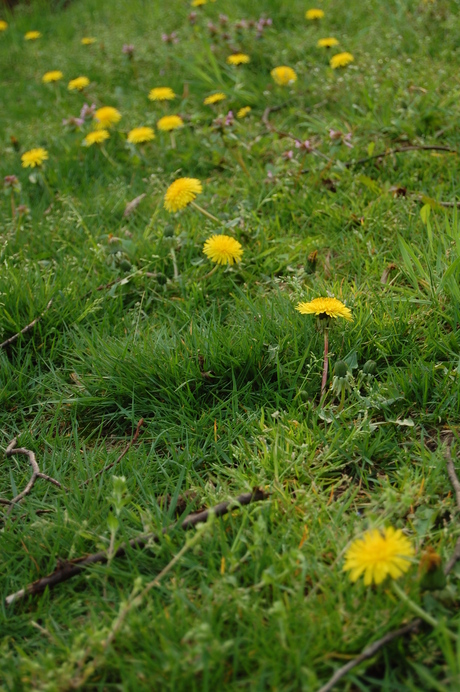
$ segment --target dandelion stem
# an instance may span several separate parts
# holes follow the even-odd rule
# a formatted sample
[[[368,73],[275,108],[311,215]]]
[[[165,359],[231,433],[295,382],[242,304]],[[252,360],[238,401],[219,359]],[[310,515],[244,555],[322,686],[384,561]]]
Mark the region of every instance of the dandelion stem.
[[[44,172],[42,169],[40,172],[40,177],[43,184],[51,198],[53,198],[53,193],[48,182]]]
[[[114,166],[116,167],[117,164],[116,163],[110,156],[103,145],[101,143],[100,148],[100,149],[105,158]]]
[[[415,603],[393,579],[392,583],[392,587],[395,593],[400,599],[403,602],[420,618],[435,628],[440,628],[441,623]],[[448,637],[454,641],[458,641],[458,636],[445,626],[445,631]]]
[[[218,223],[219,224],[221,224],[221,221],[216,217],[211,214],[203,208],[193,201],[189,203],[204,215],[208,217],[210,219]]]
[[[328,350],[329,346],[328,339],[328,329],[324,329],[324,359],[322,380],[321,389],[321,399],[325,395],[326,391],[328,372]]]
[[[213,269],[203,276],[196,280],[199,281],[205,280],[207,279],[213,275],[217,270],[219,266],[217,263],[213,268]]]
[[[176,254],[175,253],[174,248],[171,248],[170,252],[172,259],[173,267],[173,271],[174,281],[178,280],[179,276]]]
[[[173,149],[177,148],[176,147],[175,137],[173,131],[171,131],[170,134],[171,148]]]
[[[337,412],[341,412],[344,406],[345,398],[345,386],[342,387],[341,395],[341,399],[340,404],[337,410]]]
[[[14,193],[15,192],[11,191],[11,206],[12,218],[14,219],[16,215],[16,210],[15,206]]]

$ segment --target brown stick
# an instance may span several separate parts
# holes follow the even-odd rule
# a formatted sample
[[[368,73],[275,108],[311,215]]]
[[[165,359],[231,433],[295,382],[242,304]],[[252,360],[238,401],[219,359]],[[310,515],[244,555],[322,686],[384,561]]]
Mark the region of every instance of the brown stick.
[[[119,463],[129,450],[133,444],[137,441],[140,431],[140,429],[144,423],[144,419],[142,417],[138,423],[135,431],[133,436],[122,452],[116,460],[98,472],[96,474],[79,485],[80,488],[87,485],[101,475],[106,471]]]
[[[337,670],[327,683],[318,690],[318,692],[330,692],[337,683],[351,670],[362,662],[372,657],[384,646],[395,639],[412,631],[418,627],[421,623],[421,619],[417,618],[401,628],[388,633],[384,636],[363,650],[361,654]]]
[[[282,138],[287,138],[291,139],[297,143],[300,139],[292,134],[293,133],[282,131],[273,126],[269,120],[270,113],[280,110],[286,106],[290,102],[287,102],[278,106],[271,107],[267,107],[264,112],[262,118],[263,123],[269,131],[278,134]],[[311,149],[311,153],[315,155],[325,159],[331,163],[333,159],[331,159],[314,147],[312,145]],[[300,173],[307,172],[302,170],[301,169]]]
[[[445,455],[448,475],[455,493],[457,510],[460,510],[460,483],[456,473],[455,467],[452,459],[451,450],[451,444],[447,444],[445,451]]]
[[[16,341],[19,337],[19,336],[24,334],[31,330],[36,325],[51,306],[53,301],[51,299],[41,314],[19,332],[0,344],[0,349],[5,347]]]
[[[349,168],[354,166],[363,164],[369,161],[385,157],[397,153],[404,153],[410,151],[426,150],[445,151],[453,153],[457,153],[456,150],[446,146],[430,145],[412,145],[410,146],[391,149],[384,152],[353,161],[351,161],[344,163],[345,167]]]
[[[100,552],[76,558],[60,564],[54,572],[30,584],[5,598],[5,604],[10,605],[28,595],[35,595],[41,593],[48,587],[52,587],[69,579],[84,571],[85,567],[93,564],[100,563],[104,564],[108,562],[108,554],[105,550]],[[212,514],[220,518],[238,505],[244,506],[249,504],[267,499],[270,495],[258,487],[251,492],[239,495],[236,499],[222,502],[212,508],[189,516],[179,524],[175,522],[161,531],[162,536],[177,527],[186,530],[200,523],[206,523]],[[113,553],[112,558],[125,556],[129,548],[144,548],[151,543],[159,543],[160,535],[152,533],[148,533],[134,538],[123,544]]]
[[[2,500],[2,504],[8,504],[9,507],[6,513],[7,517],[10,514],[15,504],[21,502],[31,491],[37,479],[40,478],[49,482],[61,489],[68,490],[59,481],[41,472],[35,456],[34,452],[25,448],[20,448],[16,447],[17,442],[17,438],[14,438],[9,444],[5,453],[6,457],[10,457],[14,455],[23,454],[28,456],[30,464],[32,468],[32,474],[24,490],[22,491],[11,500]]]

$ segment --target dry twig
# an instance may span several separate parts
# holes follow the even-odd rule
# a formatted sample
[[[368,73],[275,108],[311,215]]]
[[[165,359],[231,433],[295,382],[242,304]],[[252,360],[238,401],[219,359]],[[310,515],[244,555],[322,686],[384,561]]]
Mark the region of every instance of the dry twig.
[[[138,423],[135,431],[133,436],[122,452],[116,460],[98,472],[96,474],[79,485],[79,487],[84,487],[111,468],[118,464],[121,460],[126,454],[134,443],[137,441],[141,428],[144,423],[144,419],[142,417]]]
[[[76,558],[66,562],[61,562],[54,572],[30,584],[5,598],[5,604],[10,605],[28,595],[35,595],[41,593],[48,587],[52,587],[69,579],[81,573],[87,566],[98,563],[108,563],[108,554],[105,550],[100,552]],[[190,515],[180,523],[174,523],[161,531],[162,536],[178,526],[183,529],[188,529],[200,523],[206,523],[212,514],[220,518],[234,508],[267,499],[269,494],[256,487],[252,492],[242,494],[234,500],[222,502],[210,509]],[[149,533],[134,538],[120,546],[111,557],[124,557],[130,548],[138,548],[142,549],[153,543],[158,543],[161,535]]]
[[[41,319],[51,306],[53,301],[51,299],[45,308],[42,313],[29,324],[20,331],[0,344],[0,349],[4,348],[13,343],[22,335],[26,333],[32,329]]]
[[[436,145],[412,145],[410,146],[390,149],[384,152],[353,161],[345,162],[344,167],[348,168],[363,164],[369,161],[378,159],[398,153],[403,153],[411,151],[425,150],[444,151],[453,153],[457,153],[456,150],[446,146]]]
[[[59,481],[41,472],[34,453],[30,450],[20,447],[16,447],[17,442],[17,438],[14,438],[9,444],[5,452],[6,458],[15,455],[23,454],[28,456],[30,464],[32,468],[32,475],[23,491],[18,494],[11,500],[1,500],[2,504],[8,504],[9,506],[6,515],[10,514],[15,504],[21,502],[31,491],[37,479],[40,478],[49,482],[61,489],[68,490]]]

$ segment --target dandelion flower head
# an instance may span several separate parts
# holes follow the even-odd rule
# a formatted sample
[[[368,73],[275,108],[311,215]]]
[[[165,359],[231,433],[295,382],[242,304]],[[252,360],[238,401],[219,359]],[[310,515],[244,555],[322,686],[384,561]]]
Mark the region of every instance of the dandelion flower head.
[[[241,119],[246,117],[250,112],[251,111],[251,107],[249,106],[245,106],[238,110],[237,114],[237,118]]]
[[[120,121],[122,117],[120,113],[116,108],[108,106],[104,106],[96,110],[93,117],[97,122],[97,129],[106,129],[111,127]]]
[[[169,87],[157,87],[152,89],[149,93],[148,98],[153,101],[159,101],[170,100],[175,99],[176,95],[173,90]]]
[[[96,42],[96,38],[92,37],[83,37],[81,40],[81,44],[84,45],[91,45],[95,43]]]
[[[157,123],[157,128],[162,131],[170,131],[181,128],[185,125],[181,117],[177,115],[171,115],[169,116],[163,116]]]
[[[202,6],[207,3],[207,0],[192,0],[191,2],[191,6],[194,7],[198,7]]]
[[[348,52],[342,52],[331,57],[330,62],[330,66],[334,69],[347,66],[347,65],[355,60],[352,54]]]
[[[83,146],[90,146],[94,144],[101,144],[110,137],[109,132],[105,129],[99,129],[88,133],[82,142]]]
[[[58,70],[53,70],[55,71],[50,71],[45,73],[42,78],[43,83],[54,83],[62,79],[64,75],[63,74],[62,72]]]
[[[316,46],[321,47],[328,48],[336,46],[340,43],[339,42],[336,38],[332,37],[326,37],[328,38],[319,39]]]
[[[247,54],[241,53],[235,53],[229,56],[228,55],[226,62],[230,65],[235,65],[246,64],[250,62],[250,58]]]
[[[25,40],[29,41],[31,40],[35,40],[41,37],[42,36],[41,32],[37,31],[28,31],[24,36]]]
[[[301,314],[313,314],[319,317],[328,317],[333,318],[342,317],[350,321],[353,319],[350,308],[346,307],[342,302],[335,298],[325,297],[318,297],[309,302],[302,302],[297,305],[296,308]]]
[[[133,129],[129,132],[127,137],[127,141],[134,144],[143,143],[153,140],[155,136],[153,129],[150,127],[138,127]]]
[[[295,72],[291,67],[285,66],[278,66],[271,70],[271,75],[276,84],[280,86],[286,86],[292,84],[297,80],[297,76]]]
[[[81,91],[90,84],[90,79],[84,76],[81,76],[69,81],[68,86],[68,90],[72,91],[73,90]]]
[[[308,9],[305,14],[305,18],[308,20],[318,20],[324,18],[324,11],[320,9]]]
[[[199,179],[185,177],[177,179],[171,184],[166,192],[164,200],[164,206],[167,211],[171,212],[175,212],[186,207],[191,202],[196,198],[196,195],[202,193],[202,185]]]
[[[30,168],[39,167],[42,165],[44,161],[48,159],[48,152],[43,148],[34,148],[24,153],[21,158],[23,168],[32,167]]]
[[[232,265],[236,262],[240,261],[243,253],[243,249],[240,243],[231,236],[216,234],[207,239],[203,248],[203,253],[212,261],[220,265],[228,264]]]
[[[345,554],[345,564],[342,570],[350,572],[350,578],[353,583],[364,573],[364,584],[367,586],[373,583],[379,584],[388,576],[394,579],[398,578],[410,568],[410,559],[414,554],[414,550],[408,538],[404,536],[401,530],[390,527],[381,530],[374,529],[367,532],[362,538],[355,540]]]
[[[211,105],[226,99],[226,95],[222,92],[218,92],[207,97],[203,100],[204,105]]]
[[[4,20],[0,20],[0,31],[5,31],[8,27],[8,23]]]

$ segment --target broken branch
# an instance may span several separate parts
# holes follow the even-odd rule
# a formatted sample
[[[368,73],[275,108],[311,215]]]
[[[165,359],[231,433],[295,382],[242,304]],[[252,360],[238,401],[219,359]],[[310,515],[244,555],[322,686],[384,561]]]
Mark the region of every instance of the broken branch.
[[[161,535],[168,533],[173,529],[179,526],[183,530],[193,527],[200,523],[206,523],[212,514],[219,518],[234,508],[267,499],[269,494],[256,487],[252,492],[239,495],[236,499],[222,502],[214,507],[195,514],[191,514],[180,523],[174,523],[162,530],[161,534],[149,533],[136,537],[121,545],[111,557],[113,558],[125,556],[129,548],[138,548],[142,549],[153,543],[158,543]],[[105,550],[100,552],[76,558],[66,562],[62,562],[54,572],[30,584],[5,598],[5,604],[10,605],[28,595],[35,595],[43,592],[47,586],[51,588],[81,573],[87,566],[98,563],[108,563],[108,554]]]

